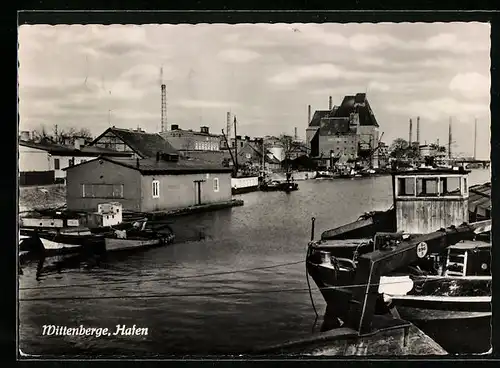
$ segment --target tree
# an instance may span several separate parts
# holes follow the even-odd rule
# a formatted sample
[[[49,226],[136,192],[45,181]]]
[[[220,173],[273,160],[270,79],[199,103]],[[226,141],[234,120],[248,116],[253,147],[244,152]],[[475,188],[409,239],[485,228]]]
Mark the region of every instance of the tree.
[[[79,128],[71,127],[64,129],[60,129],[57,124],[53,126],[52,131],[50,131],[42,124],[39,128],[35,129],[33,133],[34,140],[41,141],[57,143],[61,144],[65,143],[65,139],[68,138],[72,139],[77,137],[89,139],[93,138],[92,134],[88,128]]]
[[[288,157],[289,154],[292,149],[293,145],[293,138],[290,136],[285,134],[281,134],[278,140],[279,140],[280,145],[283,147],[283,151],[285,158]]]
[[[409,146],[407,141],[402,138],[396,138],[392,143],[389,149],[389,155],[394,158],[399,159],[406,157],[407,155],[408,150]]]

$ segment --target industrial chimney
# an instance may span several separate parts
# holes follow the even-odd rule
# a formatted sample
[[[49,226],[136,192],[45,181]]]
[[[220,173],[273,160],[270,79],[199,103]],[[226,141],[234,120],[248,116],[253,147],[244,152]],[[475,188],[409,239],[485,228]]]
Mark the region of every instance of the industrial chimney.
[[[420,143],[420,118],[418,115],[417,119],[416,136],[416,141],[419,145]]]
[[[409,139],[408,143],[411,148],[412,142],[412,120],[410,117],[409,122]]]
[[[294,139],[297,140],[298,139],[297,128],[296,126],[294,129]]]
[[[309,125],[311,121],[311,105],[308,105],[308,120],[307,124]]]
[[[333,107],[332,98],[332,96],[329,96],[329,110],[331,111]]]

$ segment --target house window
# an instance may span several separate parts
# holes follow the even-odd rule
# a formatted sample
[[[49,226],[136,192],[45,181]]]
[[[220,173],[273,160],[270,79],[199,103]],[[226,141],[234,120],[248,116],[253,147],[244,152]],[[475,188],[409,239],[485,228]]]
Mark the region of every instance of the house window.
[[[400,196],[414,196],[415,194],[415,178],[413,177],[409,177],[407,178],[398,178],[398,187],[397,185],[398,190],[397,195]]]
[[[60,159],[54,159],[54,168],[55,170],[59,170],[60,168]]]
[[[155,198],[159,198],[160,196],[160,190],[159,192],[160,186],[160,182],[157,180],[153,180],[152,185],[152,197]]]
[[[214,192],[218,192],[219,190],[219,180],[218,178],[214,178],[213,181],[213,188]]]
[[[124,192],[123,194],[124,184],[81,184],[82,192],[82,198],[124,198]]]

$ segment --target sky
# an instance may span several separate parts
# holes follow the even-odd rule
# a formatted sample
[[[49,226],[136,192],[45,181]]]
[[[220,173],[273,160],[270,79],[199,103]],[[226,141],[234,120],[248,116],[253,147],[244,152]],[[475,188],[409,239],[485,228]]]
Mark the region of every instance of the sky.
[[[341,103],[343,96],[365,92],[384,135],[382,140],[388,144],[398,137],[408,139],[410,117],[416,137],[416,117],[420,117],[420,142],[447,144],[449,118],[452,122],[452,151],[472,156],[474,144],[474,123],[477,118],[477,158],[490,158],[490,26],[486,23],[325,23],[321,24],[285,24],[109,25],[22,25],[19,29],[19,130],[52,129],[56,123],[59,129],[87,127],[96,136],[109,127],[141,128],[149,132],[159,132],[161,124],[161,79],[167,85],[167,125],[176,124],[183,129],[199,130],[200,126],[209,126],[211,132],[218,133],[225,129],[228,110],[238,118],[238,135],[260,136],[286,134],[293,135],[296,126],[299,138],[304,138],[308,122],[307,106],[311,105],[313,111],[328,108],[328,98],[332,95],[334,105]]]

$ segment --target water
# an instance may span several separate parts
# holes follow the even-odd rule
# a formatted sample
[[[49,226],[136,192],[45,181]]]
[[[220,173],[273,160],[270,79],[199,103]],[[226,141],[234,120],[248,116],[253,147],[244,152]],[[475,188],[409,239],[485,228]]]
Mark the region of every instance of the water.
[[[226,210],[177,218],[171,225],[177,236],[177,242],[170,246],[113,257],[95,267],[84,267],[85,263],[67,264],[60,273],[50,269],[54,262],[45,261],[41,279],[36,280],[36,262],[24,267],[20,282],[20,298],[19,306],[20,328],[20,347],[23,353],[57,356],[67,355],[102,356],[125,355],[139,357],[219,354],[228,355],[244,353],[257,346],[264,346],[311,334],[315,318],[307,288],[304,259],[306,247],[311,231],[311,216],[316,217],[316,238],[325,230],[355,220],[362,212],[390,208],[392,194],[390,177],[299,181],[299,191],[288,194],[279,192],[258,192],[242,195],[246,205]],[[89,336],[42,336],[42,326],[51,324],[60,326],[108,328],[113,332],[117,324],[148,328],[148,336],[114,336],[97,338]],[[491,180],[489,170],[475,170],[469,175],[470,185]],[[192,276],[232,271],[295,262],[299,263],[275,268],[201,277]],[[318,312],[322,317],[326,305],[311,279],[313,298]],[[21,300],[28,299],[68,298],[64,300]],[[316,324],[317,331],[322,318]]]

